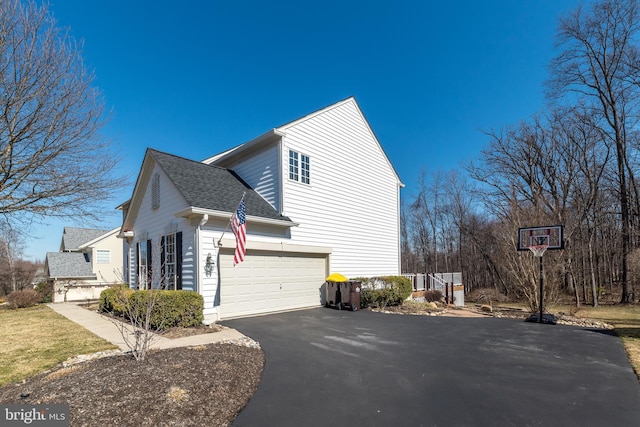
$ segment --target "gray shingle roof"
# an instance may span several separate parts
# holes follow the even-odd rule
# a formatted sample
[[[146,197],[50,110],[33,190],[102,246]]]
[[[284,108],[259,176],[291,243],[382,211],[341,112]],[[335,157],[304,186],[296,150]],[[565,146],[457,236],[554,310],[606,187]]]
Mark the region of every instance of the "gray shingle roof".
[[[46,261],[48,268],[50,277],[55,278],[95,278],[96,276],[92,271],[91,264],[85,256],[85,254],[78,252],[49,252],[46,257]]]
[[[151,149],[147,149],[149,153],[173,182],[190,206],[198,208],[228,212],[234,212],[243,194],[246,191],[245,202],[246,214],[258,217],[286,221],[291,221],[288,217],[281,215],[270,204],[230,170],[179,157]]]
[[[77,250],[82,245],[107,233],[109,230],[92,229],[84,228],[64,227],[61,251],[72,251]]]

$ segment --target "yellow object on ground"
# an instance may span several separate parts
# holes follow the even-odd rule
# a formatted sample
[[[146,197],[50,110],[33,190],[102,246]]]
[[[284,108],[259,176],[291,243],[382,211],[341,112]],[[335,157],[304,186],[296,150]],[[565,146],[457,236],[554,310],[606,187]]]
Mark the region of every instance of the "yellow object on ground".
[[[325,281],[332,282],[347,282],[348,280],[348,278],[344,276],[339,273],[333,273],[325,279],[327,280]]]

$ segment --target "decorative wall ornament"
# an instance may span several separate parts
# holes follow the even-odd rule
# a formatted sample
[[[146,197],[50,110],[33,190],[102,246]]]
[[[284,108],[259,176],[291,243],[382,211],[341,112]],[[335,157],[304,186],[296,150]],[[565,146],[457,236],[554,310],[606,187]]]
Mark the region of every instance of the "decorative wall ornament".
[[[205,264],[204,270],[207,277],[211,277],[213,270],[214,263],[213,260],[211,253],[208,253]]]

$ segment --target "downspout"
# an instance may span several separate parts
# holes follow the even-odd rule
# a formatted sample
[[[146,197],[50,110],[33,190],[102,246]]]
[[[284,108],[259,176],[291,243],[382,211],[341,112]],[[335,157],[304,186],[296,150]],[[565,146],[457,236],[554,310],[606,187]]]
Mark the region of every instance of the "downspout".
[[[285,155],[284,150],[283,138],[281,137],[278,143],[279,150],[278,161],[278,166],[279,174],[278,185],[279,211],[281,215],[284,215],[284,187],[285,173],[283,169],[283,156]]]
[[[403,186],[400,182],[397,187],[397,221],[398,219],[397,228],[397,235],[398,267],[398,275],[403,275],[402,266],[402,246],[401,239],[402,241],[401,229],[402,225],[401,224],[401,209],[402,211],[401,198],[400,193]]]
[[[200,280],[202,268],[202,264],[199,253],[200,251],[200,235],[201,227],[207,223],[209,218],[208,214],[204,213],[202,218],[199,222],[195,230],[194,243],[194,253],[196,261],[196,267],[195,282],[194,287],[196,292],[200,294]]]

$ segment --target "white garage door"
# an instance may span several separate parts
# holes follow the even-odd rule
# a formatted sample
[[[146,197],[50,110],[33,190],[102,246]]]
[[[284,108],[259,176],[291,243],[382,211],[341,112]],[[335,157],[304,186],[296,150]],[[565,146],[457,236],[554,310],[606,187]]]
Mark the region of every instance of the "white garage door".
[[[220,260],[220,301],[219,312],[222,319],[316,306],[321,305],[321,287],[326,276],[327,266],[326,255],[315,256],[307,254],[296,254],[250,253],[246,255],[245,261],[233,267],[233,254],[222,252]]]

